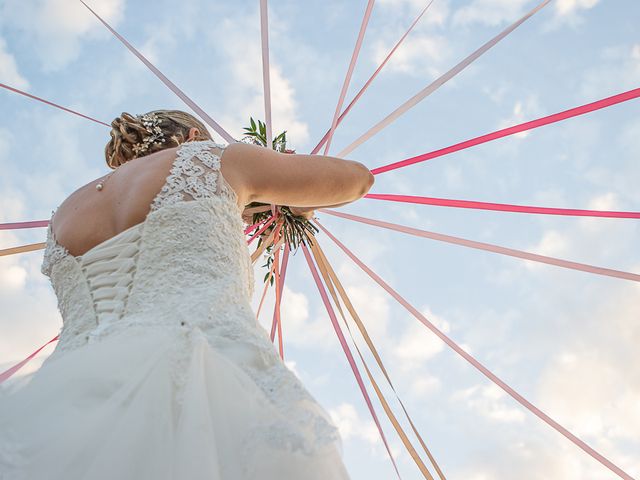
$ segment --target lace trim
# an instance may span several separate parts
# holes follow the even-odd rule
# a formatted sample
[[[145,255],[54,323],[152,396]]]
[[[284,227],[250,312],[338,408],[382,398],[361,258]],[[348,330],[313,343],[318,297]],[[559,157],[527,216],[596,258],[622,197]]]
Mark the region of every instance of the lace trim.
[[[54,238],[51,225],[55,210],[52,210],[47,230],[45,249],[41,266],[41,273],[50,277],[53,266],[55,264],[60,260],[69,254],[68,250],[64,247],[56,242]]]
[[[151,212],[165,205],[170,205],[178,202],[199,199],[214,196],[224,190],[237,204],[237,197],[234,191],[224,182],[220,171],[220,155],[212,153],[211,148],[219,148],[222,152],[227,147],[211,140],[183,143],[177,151],[177,156],[163,186],[151,204]]]
[[[211,140],[182,143],[178,149],[171,169],[161,189],[152,201],[148,215],[164,206],[184,201],[208,198],[223,192],[230,201],[234,204],[239,215],[243,213],[237,203],[238,198],[236,193],[219,171],[220,167],[220,157],[227,146],[215,142]],[[72,256],[68,250],[57,242],[51,226],[56,209],[51,211],[51,215],[48,226],[43,259],[40,270],[42,274],[51,277],[53,266],[66,256]],[[210,148],[218,148],[222,151],[219,155],[211,152]],[[201,164],[195,162],[196,158]]]

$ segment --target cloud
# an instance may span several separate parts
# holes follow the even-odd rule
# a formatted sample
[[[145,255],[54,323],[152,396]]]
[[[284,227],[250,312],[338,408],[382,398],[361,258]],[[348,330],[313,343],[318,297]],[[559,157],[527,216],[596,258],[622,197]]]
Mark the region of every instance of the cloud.
[[[261,52],[259,42],[246,42],[247,37],[259,38],[257,10],[254,10],[247,20],[239,21],[227,19],[218,24],[214,36],[220,45],[238,44],[243,46],[242,54],[238,55],[234,49],[226,48],[220,51],[227,59],[226,71],[229,75],[226,101],[229,106],[227,113],[221,120],[223,125],[246,125],[250,116],[258,117],[264,120],[264,99]],[[274,57],[273,49],[270,58],[270,78],[273,131],[275,135],[286,129],[288,137],[294,139],[295,143],[290,146],[295,148],[309,140],[309,125],[299,118],[296,91],[285,75],[282,67]],[[270,33],[275,37],[277,28],[272,21]],[[234,129],[238,137],[242,135],[241,128]],[[277,41],[271,37],[270,42]]]
[[[342,439],[346,441],[353,439],[359,439],[376,446],[380,440],[377,428],[373,421],[369,419],[365,420],[361,418],[357,410],[353,404],[344,402],[333,408],[329,409],[329,413],[334,423],[338,427]]]
[[[407,37],[403,43],[394,54],[385,69],[391,72],[395,72],[423,77],[436,78],[441,72],[441,68],[450,56],[450,48],[448,40],[443,35],[419,33],[416,32]],[[380,64],[384,59],[397,40],[397,38],[389,38],[385,40],[376,40],[373,49],[373,60],[376,65]]]
[[[490,26],[497,26],[507,22],[512,22],[516,19],[524,14],[524,8],[529,2],[529,0],[475,0],[467,5],[456,10],[453,16],[453,25],[471,25],[477,23]]]
[[[551,25],[558,26],[564,24],[568,24],[575,27],[583,23],[584,19],[580,14],[582,11],[591,9],[599,3],[599,0],[556,0],[554,3],[554,11],[555,15]]]
[[[597,54],[597,60],[593,62],[593,66],[586,71],[580,86],[580,93],[585,99],[590,101],[594,99],[632,89],[637,87],[640,82],[640,43],[619,45],[604,48]]]
[[[461,390],[455,392],[452,396],[452,400],[463,403],[469,409],[474,411],[484,417],[494,421],[510,423],[522,423],[525,419],[525,413],[519,406],[515,406],[511,398],[507,396],[504,391],[494,384],[488,385],[477,385]]]
[[[19,89],[26,89],[29,87],[29,83],[20,73],[14,57],[9,51],[5,40],[0,36],[0,82],[8,84]]]
[[[77,58],[86,40],[100,36],[107,39],[109,35],[102,24],[81,4],[76,0],[7,0],[0,9],[0,17],[23,35],[30,40],[32,48],[45,70],[52,71],[61,69]],[[108,22],[115,26],[123,17],[125,0],[101,0],[97,2],[88,2],[93,9]]]
[[[513,126],[535,118],[539,117],[541,113],[541,109],[536,95],[532,94],[523,99],[517,100],[513,107],[511,116],[501,121],[498,126],[498,129],[501,129]],[[523,131],[512,136],[516,138],[525,138],[530,135],[530,131]]]

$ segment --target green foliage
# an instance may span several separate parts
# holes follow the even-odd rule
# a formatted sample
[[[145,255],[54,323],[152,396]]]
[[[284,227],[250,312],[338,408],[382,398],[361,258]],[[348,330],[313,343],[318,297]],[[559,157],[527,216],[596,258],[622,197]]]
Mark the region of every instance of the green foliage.
[[[307,219],[293,214],[288,206],[277,206],[278,212],[278,221],[273,223],[261,233],[258,242],[258,248],[271,233],[278,223],[282,225],[280,232],[292,252],[296,252],[300,244],[313,245],[312,237],[320,230]],[[243,127],[246,133],[242,139],[250,143],[266,147],[267,143],[266,136],[266,124],[258,119],[257,123],[251,116],[249,127]],[[295,151],[287,148],[286,130],[273,138],[272,146],[274,150],[284,153],[295,153]],[[267,257],[267,263],[261,266],[267,267],[267,272],[264,277],[264,282],[269,281],[272,286],[276,275],[270,275],[270,271],[274,258],[274,248],[271,244],[265,250]],[[267,220],[272,214],[270,210],[252,214],[252,224]],[[261,202],[252,202],[245,207],[248,208],[269,205]]]

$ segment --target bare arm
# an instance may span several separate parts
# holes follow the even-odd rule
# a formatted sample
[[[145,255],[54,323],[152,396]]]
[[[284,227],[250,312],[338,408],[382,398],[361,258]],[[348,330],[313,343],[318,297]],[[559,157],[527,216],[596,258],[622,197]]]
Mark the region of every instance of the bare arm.
[[[342,205],[353,202],[366,194],[374,183],[374,177],[366,166],[358,162],[324,155],[286,154],[262,147],[238,142],[227,147],[222,159],[225,170],[223,173],[228,180],[232,176],[234,185],[247,203],[260,202],[301,207],[305,209]]]

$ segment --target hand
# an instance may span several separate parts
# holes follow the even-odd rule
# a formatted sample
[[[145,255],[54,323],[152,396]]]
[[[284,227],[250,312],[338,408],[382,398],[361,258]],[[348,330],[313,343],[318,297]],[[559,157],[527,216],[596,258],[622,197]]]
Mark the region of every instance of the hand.
[[[311,207],[298,207],[290,206],[289,208],[292,214],[294,215],[303,217],[308,220],[312,218],[315,213],[315,210]]]

